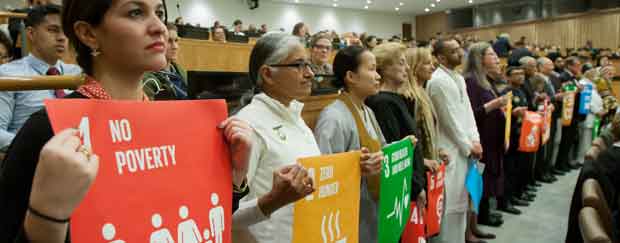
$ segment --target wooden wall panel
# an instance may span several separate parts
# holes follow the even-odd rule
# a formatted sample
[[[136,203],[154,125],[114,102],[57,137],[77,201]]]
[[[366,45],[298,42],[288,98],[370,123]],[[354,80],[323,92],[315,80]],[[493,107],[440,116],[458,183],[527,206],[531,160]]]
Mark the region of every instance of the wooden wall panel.
[[[509,33],[513,41],[518,40],[521,36],[525,36],[531,43],[555,45],[564,48],[576,48],[585,45],[587,40],[592,40],[595,47],[617,49],[620,45],[620,10],[616,9],[569,16],[565,16],[549,19],[502,25],[487,27],[451,30],[447,30],[447,16],[439,14],[434,14],[416,17],[418,35],[418,39],[425,40],[429,37],[428,33],[434,33],[438,31],[456,33],[477,36],[484,41],[493,40],[499,33]],[[444,18],[445,27],[441,27],[442,24],[431,22],[440,20]]]
[[[446,32],[450,31],[448,25],[448,16],[443,12],[439,12],[441,13],[437,13],[426,15],[421,15],[416,17],[416,39],[421,40],[429,40],[430,38],[435,36],[437,32]]]

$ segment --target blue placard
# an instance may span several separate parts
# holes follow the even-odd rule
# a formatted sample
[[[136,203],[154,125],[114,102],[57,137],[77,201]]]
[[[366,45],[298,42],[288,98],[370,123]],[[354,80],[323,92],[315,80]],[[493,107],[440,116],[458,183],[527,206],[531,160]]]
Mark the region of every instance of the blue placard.
[[[470,160],[469,165],[468,171],[465,182],[466,188],[470,196],[471,200],[473,204],[474,213],[478,213],[483,191],[483,180],[482,176],[478,167],[478,162],[475,160]]]
[[[591,102],[593,85],[590,83],[586,83],[585,82],[583,91],[581,92],[579,104],[579,114],[583,115],[587,115],[589,113],[590,109],[590,104]]]

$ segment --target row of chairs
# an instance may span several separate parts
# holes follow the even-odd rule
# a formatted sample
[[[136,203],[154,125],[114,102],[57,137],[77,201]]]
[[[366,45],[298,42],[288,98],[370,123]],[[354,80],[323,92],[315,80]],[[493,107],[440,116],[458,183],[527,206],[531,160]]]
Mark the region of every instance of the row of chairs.
[[[588,179],[583,183],[582,190],[582,201],[583,207],[579,213],[579,225],[582,237],[585,243],[612,243],[613,228],[612,213],[598,181],[594,179]]]

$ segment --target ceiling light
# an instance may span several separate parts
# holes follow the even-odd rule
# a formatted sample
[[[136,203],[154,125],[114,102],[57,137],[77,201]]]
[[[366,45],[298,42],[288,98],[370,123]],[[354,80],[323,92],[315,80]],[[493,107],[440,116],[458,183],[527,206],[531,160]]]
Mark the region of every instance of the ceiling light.
[[[424,10],[425,12],[429,12],[431,10],[429,8],[425,8]]]
[[[431,3],[430,6],[431,7],[433,8],[437,6],[433,3]]]
[[[368,9],[369,7],[370,6],[366,5],[365,4],[364,9]]]
[[[440,0],[436,0],[437,3],[438,1],[438,3],[442,1]]]
[[[400,2],[399,5],[402,6],[405,4],[402,2]]]
[[[336,7],[338,7],[338,5],[339,4],[335,3],[331,6]]]
[[[468,3],[472,4],[473,2],[473,0],[469,0]]]
[[[295,3],[299,3],[299,0],[295,0]]]
[[[397,11],[401,10],[397,7],[394,9]]]
[[[370,0],[365,1],[368,3],[366,4],[372,4],[372,1]]]

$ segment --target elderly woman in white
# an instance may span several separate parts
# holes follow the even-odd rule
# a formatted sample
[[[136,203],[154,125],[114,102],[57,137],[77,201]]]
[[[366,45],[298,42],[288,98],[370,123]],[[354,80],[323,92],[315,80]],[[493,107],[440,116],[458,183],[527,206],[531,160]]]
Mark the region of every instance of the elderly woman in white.
[[[274,205],[263,201],[270,201],[269,193],[277,189],[272,187],[273,173],[280,168],[296,164],[298,158],[321,155],[320,151],[311,129],[306,125],[301,115],[303,104],[297,100],[310,94],[314,75],[309,66],[310,64],[308,53],[295,36],[281,33],[270,33],[258,40],[250,56],[250,78],[262,92],[253,97],[251,103],[239,111],[236,117],[249,123],[255,132],[255,137],[247,177],[250,194],[242,199],[239,210],[233,215],[233,238],[235,242],[288,243],[292,241],[293,205],[288,205],[268,216],[272,211],[260,205]],[[313,192],[312,182],[303,168],[296,167],[304,183],[288,192],[290,201],[298,200]],[[368,153],[363,153],[361,159],[367,164],[371,163],[380,169],[380,160],[370,160]]]

